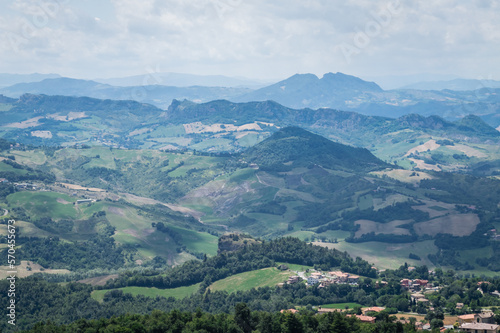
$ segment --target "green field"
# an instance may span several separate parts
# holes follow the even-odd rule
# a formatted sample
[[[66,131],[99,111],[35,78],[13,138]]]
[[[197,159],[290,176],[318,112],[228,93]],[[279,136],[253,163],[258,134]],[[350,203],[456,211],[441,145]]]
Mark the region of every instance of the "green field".
[[[428,254],[433,254],[437,252],[437,248],[432,240],[410,243],[393,244],[378,242],[352,243],[344,242],[343,241],[336,244],[317,242],[313,244],[331,248],[335,248],[341,251],[346,251],[354,258],[358,256],[374,265],[379,269],[396,269],[406,262],[410,265],[415,266],[427,265],[429,268],[434,266],[428,259]],[[410,252],[418,255],[422,260],[409,259]]]
[[[64,194],[52,192],[41,192],[21,191],[9,195],[7,198],[9,205],[20,206],[27,210],[29,214],[32,218],[49,217],[53,219],[61,219],[66,218],[75,219],[79,217],[79,213],[73,204],[77,199]]]
[[[232,293],[238,291],[242,291],[251,290],[252,288],[256,288],[269,286],[270,287],[275,286],[279,283],[285,282],[289,277],[294,275],[294,273],[290,271],[281,271],[274,267],[252,271],[238,274],[237,274],[215,282],[209,286],[210,290],[215,291],[223,290]]]
[[[327,304],[321,305],[321,308],[338,309],[346,309],[346,307],[350,309],[352,309],[356,307],[362,307],[362,305],[357,303],[335,303],[333,304]]]
[[[1,163],[0,161],[0,172],[12,172],[18,175],[24,175],[28,173],[26,170],[22,169],[17,169],[10,165],[2,161]]]
[[[113,289],[114,290],[120,290],[125,293],[129,293],[135,296],[140,295],[148,297],[155,297],[159,296],[168,298],[169,297],[173,297],[177,299],[181,299],[191,295],[199,289],[200,283],[189,286],[169,289],[163,289],[143,287],[128,287]],[[102,302],[105,294],[111,290],[94,290],[91,295],[93,299]]]
[[[182,241],[185,246],[189,250],[196,252],[202,252],[214,256],[217,254],[218,244],[218,237],[207,233],[184,229],[183,228],[171,227],[174,230],[180,233],[182,237]]]
[[[305,271],[308,269],[313,269],[313,267],[311,266],[302,265],[285,263],[283,262],[278,262],[275,264],[279,265],[283,265],[281,264],[288,266],[289,270],[292,271]]]

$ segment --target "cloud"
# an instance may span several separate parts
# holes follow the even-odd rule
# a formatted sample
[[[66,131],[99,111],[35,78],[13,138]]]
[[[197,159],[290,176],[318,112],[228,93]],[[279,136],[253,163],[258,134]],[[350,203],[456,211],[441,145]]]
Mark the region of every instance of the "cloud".
[[[0,58],[0,72],[58,72],[64,75],[88,78],[106,76],[120,76],[146,73],[150,67],[166,71],[272,78],[281,78],[299,72],[311,72],[319,75],[329,71],[340,71],[357,75],[408,74],[422,72],[452,73],[472,77],[492,75],[500,79],[500,74],[494,65],[500,50],[500,7],[495,0],[477,0],[466,2],[456,0],[418,1],[390,0],[386,1],[356,0],[343,1],[311,0],[244,1],[240,0],[80,0],[16,0],[10,5],[0,4]],[[348,61],[341,49],[342,45],[355,47],[356,51]],[[362,43],[361,34],[369,37]]]

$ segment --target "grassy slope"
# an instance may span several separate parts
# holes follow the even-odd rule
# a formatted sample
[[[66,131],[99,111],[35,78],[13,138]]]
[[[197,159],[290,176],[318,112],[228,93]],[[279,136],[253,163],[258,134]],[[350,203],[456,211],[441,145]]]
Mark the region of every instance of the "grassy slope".
[[[196,292],[199,288],[199,284],[188,286],[169,289],[163,289],[143,287],[129,287],[119,288],[116,290],[121,290],[125,293],[129,293],[134,296],[141,295],[148,297],[154,297],[158,296],[165,297],[173,297],[177,299],[181,299],[191,295]],[[91,293],[92,298],[100,302],[104,299],[104,294],[111,290],[96,290]]]
[[[281,271],[274,267],[237,274],[215,282],[209,287],[212,291],[223,290],[229,293],[240,291],[245,291],[254,288],[269,286],[274,286],[279,283],[285,282],[289,276],[293,276],[295,274],[290,271]]]

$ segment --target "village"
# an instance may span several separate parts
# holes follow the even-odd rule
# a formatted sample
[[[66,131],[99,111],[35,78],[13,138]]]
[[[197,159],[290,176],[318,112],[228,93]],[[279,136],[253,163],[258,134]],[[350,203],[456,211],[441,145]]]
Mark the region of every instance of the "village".
[[[439,331],[455,330],[460,332],[477,333],[493,333],[500,332],[500,325],[496,324],[495,314],[489,309],[483,309],[479,312],[455,316],[445,315],[444,324]],[[324,288],[332,284],[346,284],[356,288],[362,281],[363,277],[345,272],[339,271],[335,271],[323,272],[312,269],[304,271],[296,271],[297,275],[289,277],[287,281],[283,283],[279,283],[278,286],[283,286],[287,284],[305,283],[309,287]],[[405,278],[400,280],[401,290],[409,294],[411,301],[420,305],[431,311],[435,311],[426,295],[438,292],[443,287],[435,285],[427,280],[421,279],[409,279]],[[344,312],[349,317],[353,316],[365,323],[375,323],[379,314],[387,309],[383,307],[374,306],[370,307],[363,307],[356,309],[351,309],[347,306],[344,308],[326,307],[319,306],[313,307],[317,312],[318,315],[334,312]],[[425,320],[417,320],[424,317],[418,313],[390,313],[395,316],[395,320],[404,324],[412,322],[417,330],[422,331],[431,331],[431,324]],[[389,283],[382,280],[374,283],[375,288],[379,288]],[[295,313],[299,312],[299,309],[292,308],[280,310],[283,313],[288,312]],[[457,303],[455,307],[459,310],[464,307],[464,303]],[[496,291],[490,293],[496,297],[500,297],[500,292]],[[288,269],[286,265],[281,265],[277,267],[282,270]],[[478,290],[483,293],[480,287],[484,282],[478,282]],[[415,267],[407,267],[410,272]]]

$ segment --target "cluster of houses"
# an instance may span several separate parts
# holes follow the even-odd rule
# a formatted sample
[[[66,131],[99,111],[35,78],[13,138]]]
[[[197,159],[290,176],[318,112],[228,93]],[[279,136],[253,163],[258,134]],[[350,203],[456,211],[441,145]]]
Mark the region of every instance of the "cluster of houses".
[[[461,332],[472,333],[500,333],[500,325],[495,324],[494,314],[491,312],[481,312],[483,313],[469,314],[458,316],[458,330]],[[367,314],[377,313],[382,311],[386,308],[380,307],[371,307],[369,308],[363,308],[361,315],[353,314],[347,314],[348,317],[354,316],[362,322],[369,323],[375,323],[376,318]],[[333,312],[342,312],[342,309],[326,308],[322,308],[320,305],[317,309],[317,315]],[[415,324],[415,326],[418,331],[422,331],[430,330],[430,324],[424,324],[418,320]],[[451,325],[446,325],[440,330],[443,331],[447,329],[456,329],[457,326]],[[281,310],[282,313],[290,312],[295,314],[299,310],[293,309]],[[409,322],[402,318],[400,321],[404,323]]]
[[[353,316],[360,320],[361,322],[370,323],[375,323],[376,319],[375,317],[367,315],[367,313],[379,312],[384,310],[386,308],[380,307],[372,307],[368,308],[365,308],[362,310],[362,314],[348,314],[347,317],[353,317]],[[320,305],[317,309],[317,314],[319,315],[327,313],[336,312],[340,312],[344,311],[342,309],[328,308],[322,308]],[[288,309],[286,310],[281,310],[281,313],[284,313],[289,312],[294,314],[298,312],[298,310],[294,309]]]
[[[13,183],[14,186],[18,189],[32,190],[36,190],[38,189],[38,185],[30,183]],[[6,183],[4,184],[10,183],[8,179],[4,178],[0,178],[0,183]]]
[[[500,332],[500,326],[496,324],[495,317],[493,312],[481,312],[483,313],[469,314],[458,316],[458,320],[459,328],[462,332],[475,333],[479,332],[484,333],[495,333]]]
[[[328,273],[315,272],[311,273],[307,278],[307,285],[311,286],[319,284],[318,288],[323,288],[331,284],[340,283],[344,283],[348,284],[357,285],[359,281],[360,276],[338,271],[326,272]],[[292,276],[288,278],[286,284],[293,284],[298,282],[303,279],[299,276]]]

